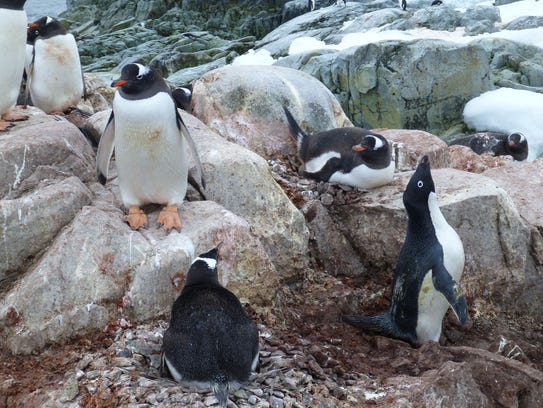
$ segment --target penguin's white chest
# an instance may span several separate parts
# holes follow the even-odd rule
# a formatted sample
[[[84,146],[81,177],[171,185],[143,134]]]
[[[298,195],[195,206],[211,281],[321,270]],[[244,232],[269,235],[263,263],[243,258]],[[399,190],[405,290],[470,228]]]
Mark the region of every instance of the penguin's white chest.
[[[84,88],[78,51],[74,37],[70,34],[64,34],[45,39],[37,39],[34,46],[34,60],[33,69],[30,76],[29,85],[32,100],[35,105],[46,112],[63,111],[77,104],[82,97]]]
[[[434,289],[432,278],[432,272],[430,269],[423,280],[418,300],[419,311],[417,327],[417,335],[419,342],[434,341],[439,341],[441,333],[442,323],[443,318],[449,306],[448,302],[442,294]],[[431,218],[435,231],[437,239],[443,248],[444,266],[455,281],[459,283],[463,271],[465,259],[463,245],[456,231],[447,223],[438,206],[435,193],[430,193],[429,204]]]
[[[0,114],[5,112],[16,103],[22,78],[24,67],[27,20],[25,11],[17,10],[0,9],[0,52],[2,53],[0,67]]]
[[[378,169],[373,169],[363,164],[355,167],[349,173],[344,173],[340,171],[335,172],[330,178],[331,182],[341,183],[360,188],[373,188],[387,184],[392,180],[394,172],[395,166],[394,162],[392,161],[386,168]]]
[[[160,92],[149,98],[137,100],[124,99],[117,93],[114,98],[113,107],[115,122],[115,155],[118,172],[120,193],[123,203],[128,207],[135,205],[140,206],[148,203],[169,204],[181,205],[187,189],[188,163],[186,142],[177,128],[175,110],[172,99],[167,93]]]

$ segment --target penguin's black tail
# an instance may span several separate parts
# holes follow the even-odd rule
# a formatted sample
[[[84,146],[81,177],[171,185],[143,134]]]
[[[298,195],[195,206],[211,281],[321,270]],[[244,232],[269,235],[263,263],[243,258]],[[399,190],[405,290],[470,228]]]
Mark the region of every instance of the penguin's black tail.
[[[351,315],[346,315],[342,316],[343,321],[351,325],[366,331],[381,335],[388,336],[396,337],[394,328],[389,314],[383,314],[381,315],[373,316]]]
[[[219,372],[214,375],[211,386],[212,390],[220,405],[223,408],[227,406],[228,398],[229,386],[228,381],[226,376],[223,372]]]
[[[291,131],[295,137],[296,142],[298,151],[302,150],[301,149],[302,144],[303,140],[307,137],[307,135],[300,127],[296,121],[291,113],[286,106],[283,106],[283,109],[286,115]]]

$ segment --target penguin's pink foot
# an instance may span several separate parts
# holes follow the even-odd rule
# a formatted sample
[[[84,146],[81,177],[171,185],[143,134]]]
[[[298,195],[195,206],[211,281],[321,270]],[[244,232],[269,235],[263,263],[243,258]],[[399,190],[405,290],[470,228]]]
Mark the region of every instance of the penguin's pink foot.
[[[128,215],[125,216],[125,220],[131,228],[136,230],[147,225],[147,217],[143,211],[137,206],[133,206],[129,208]]]
[[[30,117],[27,115],[7,112],[2,115],[1,120],[9,122],[23,121],[28,119]]]
[[[180,231],[181,227],[181,222],[178,213],[176,205],[168,205],[161,211],[157,219],[158,223],[162,226],[168,231],[174,228]]]
[[[14,124],[10,122],[6,121],[0,119],[0,132],[6,131],[10,128],[14,126]]]

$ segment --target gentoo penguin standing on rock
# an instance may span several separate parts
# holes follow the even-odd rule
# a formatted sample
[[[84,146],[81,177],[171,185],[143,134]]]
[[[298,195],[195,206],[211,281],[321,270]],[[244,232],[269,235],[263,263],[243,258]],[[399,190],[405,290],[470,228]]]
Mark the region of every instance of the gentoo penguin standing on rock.
[[[173,228],[180,229],[181,225],[177,207],[181,205],[186,194],[189,163],[187,145],[191,150],[199,170],[200,186],[205,187],[202,177],[201,165],[192,139],[178,112],[169,87],[161,76],[148,65],[141,63],[131,63],[123,67],[120,78],[111,85],[118,88],[114,96],[112,112],[100,140],[97,153],[97,175],[100,182],[104,185],[107,179],[109,163],[114,149],[121,200],[128,209],[126,220],[132,228],[137,229],[147,224],[147,217],[140,207],[146,204],[155,203],[165,205],[158,218],[158,223],[168,230]]]
[[[190,114],[192,111],[192,98],[193,88],[192,84],[187,84],[183,85],[177,87],[172,90],[172,96],[178,108],[182,109]]]
[[[450,305],[462,325],[466,324],[468,315],[465,297],[461,295],[458,285],[464,266],[464,252],[462,242],[457,234],[444,218],[438,205],[428,157],[424,155],[410,180],[403,194],[403,199],[408,215],[408,223],[406,236],[394,274],[391,305],[387,313],[376,316],[343,316],[344,321],[367,331],[404,340],[416,345],[431,341],[439,341],[444,315]]]
[[[188,272],[184,288],[172,307],[170,325],[164,334],[161,361],[161,376],[171,376],[176,381],[185,384],[212,388],[221,406],[226,407],[230,385],[247,381],[251,371],[254,371],[258,362],[259,344],[258,329],[245,313],[239,300],[234,294],[219,284],[217,270],[217,258],[218,246],[210,251],[197,257],[193,262]]]
[[[26,13],[23,8],[26,0],[0,0],[0,116],[0,131],[7,130],[12,124],[7,122],[26,119],[26,116],[20,115],[9,114],[9,109],[16,103],[22,80],[25,61],[25,49],[27,18]]]
[[[456,139],[450,142],[449,141],[449,146],[454,145],[461,145],[469,147],[477,154],[489,154],[493,156],[510,155],[512,156],[514,160],[521,161],[526,159],[528,155],[528,144],[526,138],[522,133],[516,132],[509,135],[498,133],[491,132],[487,133],[480,133]]]
[[[84,95],[85,89],[83,77],[77,45],[75,39],[72,34],[68,33],[59,21],[51,17],[43,17],[28,25],[27,44],[27,61],[26,65],[27,77],[27,86],[33,105],[48,113],[61,113],[75,107]]]
[[[308,135],[302,130],[288,109],[283,107],[289,123],[291,131],[296,137],[298,155],[303,164],[303,175],[317,180],[339,183],[361,188],[372,188],[384,185],[390,182],[393,177],[395,166],[392,156],[392,150],[389,143],[383,136],[361,128],[353,127],[339,128]]]

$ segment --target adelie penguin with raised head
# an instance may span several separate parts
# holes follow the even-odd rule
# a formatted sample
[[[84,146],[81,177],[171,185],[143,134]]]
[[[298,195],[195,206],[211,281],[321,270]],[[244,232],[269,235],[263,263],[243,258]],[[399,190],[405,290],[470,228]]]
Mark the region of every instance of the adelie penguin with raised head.
[[[309,135],[302,130],[288,109],[283,107],[292,133],[295,137],[298,155],[303,164],[302,175],[321,181],[339,183],[361,188],[373,188],[387,184],[392,181],[395,168],[395,164],[392,158],[392,150],[390,144],[383,136],[361,128],[355,127],[338,128]]]
[[[258,328],[247,315],[237,297],[219,283],[217,269],[218,247],[200,255],[191,263],[184,288],[172,307],[170,325],[164,334],[161,361],[161,375],[171,377],[184,385],[211,388],[214,392],[221,406],[226,407],[230,386],[248,381],[251,371],[255,370],[258,362],[259,346]]]
[[[439,341],[441,334],[443,317],[450,305],[462,325],[466,324],[468,317],[466,298],[461,294],[458,284],[464,268],[464,252],[462,243],[457,233],[447,222],[441,212],[438,205],[428,157],[424,155],[410,180],[403,194],[403,200],[408,216],[408,223],[405,241],[400,253],[393,280],[391,305],[386,313],[375,316],[343,315],[344,321],[365,331],[404,340],[414,345],[418,345],[430,341]]]
[[[476,154],[488,154],[494,156],[510,155],[515,160],[520,161],[525,160],[528,156],[528,144],[524,135],[519,132],[514,132],[508,135],[500,133],[489,132],[487,133],[478,133],[468,136],[456,139],[449,142],[449,146],[456,145],[462,145],[471,148]]]
[[[0,131],[6,130],[13,125],[13,121],[26,119],[26,115],[19,115],[9,112],[10,108],[16,104],[22,80],[25,63],[25,45],[27,21],[26,13],[23,8],[26,0],[0,0]]]
[[[114,149],[121,200],[128,210],[128,214],[125,219],[134,230],[148,225],[147,216],[140,207],[152,203],[165,205],[158,217],[158,223],[167,230],[182,228],[177,208],[183,203],[187,188],[188,172],[189,168],[188,153],[189,147],[197,165],[199,177],[197,181],[200,188],[205,188],[200,160],[193,141],[178,111],[169,87],[161,76],[147,64],[137,62],[128,64],[123,67],[120,78],[111,84],[117,88],[113,101],[113,109],[99,143],[97,154],[97,177],[102,184],[106,183],[110,159]]]
[[[28,24],[26,65],[27,83],[26,89],[29,93],[32,104],[47,113],[61,113],[75,108],[85,94],[85,87],[77,45],[74,36],[66,30],[62,24],[55,18],[47,16]]]

